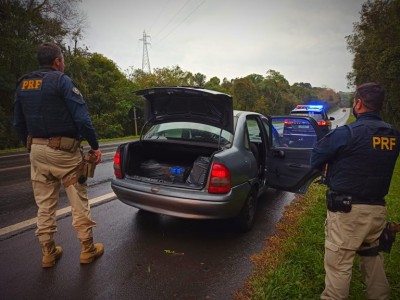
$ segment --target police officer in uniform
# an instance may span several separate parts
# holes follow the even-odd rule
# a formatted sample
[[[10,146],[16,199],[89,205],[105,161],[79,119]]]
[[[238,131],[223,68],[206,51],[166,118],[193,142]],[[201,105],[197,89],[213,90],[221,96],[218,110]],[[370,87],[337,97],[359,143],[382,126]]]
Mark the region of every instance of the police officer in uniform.
[[[320,299],[348,299],[349,289],[352,272],[353,261],[356,254],[360,254],[360,265],[363,278],[366,285],[366,299],[388,299],[390,288],[384,270],[383,257],[379,250],[379,238],[386,224],[385,218],[387,212],[384,198],[388,193],[393,171],[399,152],[400,133],[390,125],[382,121],[379,112],[383,106],[384,96],[384,90],[382,86],[376,83],[367,83],[357,87],[353,105],[353,112],[357,120],[350,124],[337,128],[329,133],[314,147],[311,158],[311,165],[315,168],[324,169],[327,165],[326,183],[329,188],[327,192],[327,204],[328,208],[325,226],[325,255],[324,260],[325,274],[325,288]]]
[[[56,209],[61,183],[64,188],[70,202],[72,215],[72,224],[82,245],[82,250],[80,256],[80,263],[87,264],[103,254],[104,250],[103,244],[99,243],[94,244],[92,229],[96,224],[92,219],[88,198],[86,180],[81,181],[83,155],[80,141],[86,138],[91,148],[91,153],[96,156],[96,165],[101,161],[101,153],[95,131],[92,125],[87,106],[80,92],[69,77],[63,73],[64,69],[64,59],[60,48],[52,43],[44,43],[38,47],[37,57],[40,69],[24,76],[20,79],[16,91],[14,106],[14,119],[13,124],[23,142],[30,150],[31,172],[31,178],[35,200],[38,207],[36,235],[42,248],[42,268],[54,267],[56,260],[61,257],[63,250],[60,246],[55,246],[54,235],[57,231],[56,218]]]

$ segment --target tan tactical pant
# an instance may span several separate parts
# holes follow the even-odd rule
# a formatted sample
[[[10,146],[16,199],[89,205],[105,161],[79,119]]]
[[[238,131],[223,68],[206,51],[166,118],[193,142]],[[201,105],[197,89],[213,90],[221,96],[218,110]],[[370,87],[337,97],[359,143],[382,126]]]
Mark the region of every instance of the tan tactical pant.
[[[80,171],[79,167],[82,160],[82,156],[81,149],[77,149],[74,153],[54,149],[44,145],[33,144],[30,152],[31,170],[31,178],[35,200],[38,207],[36,234],[41,244],[53,240],[53,234],[57,231],[56,218],[56,212],[61,183],[62,182],[71,206],[72,220],[72,226],[76,229],[78,239],[82,240],[86,240],[92,237],[92,229],[96,224],[92,219],[88,200],[87,187],[87,183],[81,184],[75,181],[79,176]]]
[[[325,278],[325,289],[321,295],[321,299],[347,299],[349,295],[349,290],[352,273],[353,261],[356,254],[356,250],[370,248],[376,246],[380,235],[385,226],[386,207],[375,205],[365,205],[355,204],[350,213],[332,212],[328,211],[325,227],[325,254],[324,263],[326,275]],[[381,254],[377,256],[360,256],[360,267],[364,282],[366,285],[366,299],[389,299],[390,288],[384,270],[383,256]]]

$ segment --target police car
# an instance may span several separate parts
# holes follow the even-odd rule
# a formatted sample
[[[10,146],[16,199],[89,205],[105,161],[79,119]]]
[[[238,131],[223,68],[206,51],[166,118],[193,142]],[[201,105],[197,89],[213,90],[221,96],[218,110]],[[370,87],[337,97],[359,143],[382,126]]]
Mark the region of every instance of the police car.
[[[331,129],[331,120],[334,120],[333,116],[329,118],[325,110],[323,105],[297,105],[296,108],[291,111],[290,116],[297,116],[300,118],[289,119],[284,121],[283,128],[283,132],[282,136],[284,143],[292,147],[303,148],[313,147],[317,140],[317,135],[316,137],[315,131],[310,123],[300,117],[311,117],[317,124],[320,130],[324,135],[328,133]]]
[[[324,105],[298,105],[291,111],[290,115],[306,116],[311,117],[316,120],[318,125],[326,135],[331,129],[331,125],[332,127],[331,121],[334,120],[334,117],[328,117],[328,116],[325,110]]]

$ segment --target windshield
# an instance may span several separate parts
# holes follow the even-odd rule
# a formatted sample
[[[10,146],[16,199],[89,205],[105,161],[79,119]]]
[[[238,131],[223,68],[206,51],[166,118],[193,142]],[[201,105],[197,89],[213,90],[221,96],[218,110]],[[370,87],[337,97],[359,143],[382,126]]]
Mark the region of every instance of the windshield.
[[[170,123],[165,123],[153,125],[148,132],[144,136],[145,139],[170,139],[190,141],[195,141],[213,143],[223,145],[230,144],[233,138],[233,135],[226,131],[216,127],[208,125],[198,123],[190,122],[168,122]]]

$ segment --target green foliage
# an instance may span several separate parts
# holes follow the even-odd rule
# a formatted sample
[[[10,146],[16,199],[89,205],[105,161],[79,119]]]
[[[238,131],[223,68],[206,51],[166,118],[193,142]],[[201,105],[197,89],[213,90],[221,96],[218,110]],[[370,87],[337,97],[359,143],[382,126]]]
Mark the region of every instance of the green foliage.
[[[193,75],[193,82],[194,86],[195,86],[199,87],[204,88],[204,87],[206,83],[206,77],[205,75],[200,73],[197,73]]]
[[[350,84],[358,85],[366,82],[373,81],[379,82],[384,85],[387,92],[386,99],[382,113],[384,119],[400,128],[400,120],[398,116],[400,112],[400,8],[400,0],[380,0],[372,1],[368,0],[362,6],[361,13],[361,20],[354,25],[353,34],[346,37],[349,51],[354,54],[353,67],[353,72],[348,74],[348,79]]]
[[[251,110],[257,98],[257,91],[256,87],[253,83],[249,78],[243,78],[234,80],[232,91],[233,93],[234,104],[234,108],[240,110]]]
[[[66,72],[72,77],[79,87],[88,105],[91,115],[92,121],[99,137],[104,138],[110,138],[128,135],[133,133],[128,114],[130,108],[134,106],[143,107],[143,103],[134,103],[134,98],[132,93],[136,88],[135,84],[127,78],[118,68],[115,63],[102,55],[97,53],[90,54],[88,53],[83,53],[80,55],[72,55],[68,58],[69,66]]]
[[[173,67],[157,68],[151,73],[146,73],[139,69],[135,70],[131,76],[132,80],[136,83],[139,88],[142,89],[154,87],[171,86],[191,86],[195,85],[195,80],[192,73],[184,71],[178,66]],[[200,75],[197,73],[197,80],[202,80]]]

